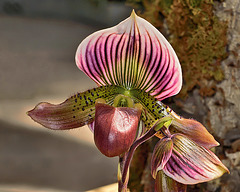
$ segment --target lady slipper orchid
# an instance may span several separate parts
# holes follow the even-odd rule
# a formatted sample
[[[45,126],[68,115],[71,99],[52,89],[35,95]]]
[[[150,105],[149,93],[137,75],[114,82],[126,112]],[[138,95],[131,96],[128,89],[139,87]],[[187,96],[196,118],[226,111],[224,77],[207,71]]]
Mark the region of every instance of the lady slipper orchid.
[[[152,159],[152,174],[156,181],[156,191],[172,191],[185,191],[185,184],[193,184],[210,180],[220,176],[228,170],[209,149],[219,144],[201,123],[193,120],[181,118],[160,101],[172,96],[180,91],[182,84],[182,74],[179,61],[172,47],[159,31],[148,22],[136,15],[133,10],[131,16],[114,27],[95,32],[82,41],[76,52],[76,65],[87,75],[97,83],[98,87],[84,92],[75,94],[59,105],[55,105],[48,103],[40,103],[32,110],[27,113],[33,120],[48,128],[58,130],[70,129],[88,125],[94,134],[95,144],[102,153],[108,157],[119,156],[119,171],[118,175],[119,185],[119,191],[127,191],[129,166],[135,149],[142,143],[154,136],[158,137],[159,141],[155,147]]]

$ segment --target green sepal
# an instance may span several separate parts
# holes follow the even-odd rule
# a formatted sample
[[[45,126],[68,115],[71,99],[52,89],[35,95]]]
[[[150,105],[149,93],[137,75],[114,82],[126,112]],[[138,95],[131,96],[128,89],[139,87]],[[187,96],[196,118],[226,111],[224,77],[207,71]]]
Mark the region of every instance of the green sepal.
[[[160,129],[164,127],[168,128],[171,124],[173,119],[171,116],[166,116],[164,117],[163,117],[157,121],[157,122],[154,126],[155,128],[154,129],[156,132],[160,130]]]

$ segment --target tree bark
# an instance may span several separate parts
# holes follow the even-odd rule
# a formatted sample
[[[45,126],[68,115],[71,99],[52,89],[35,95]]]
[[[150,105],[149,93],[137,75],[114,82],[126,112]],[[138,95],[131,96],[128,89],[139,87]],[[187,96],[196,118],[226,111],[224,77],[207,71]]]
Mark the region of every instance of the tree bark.
[[[170,106],[180,114],[185,117],[191,117],[199,121],[205,125],[209,132],[213,134],[216,139],[220,144],[220,146],[215,148],[215,152],[217,155],[230,170],[230,175],[226,174],[222,177],[207,183],[200,184],[193,186],[189,186],[189,191],[204,191],[237,192],[240,188],[240,138],[240,99],[240,0],[228,0],[224,1],[214,1],[214,14],[222,21],[227,22],[227,44],[226,49],[228,57],[221,61],[221,67],[225,78],[221,81],[215,82],[215,93],[210,96],[201,96],[199,87],[196,87],[189,92],[187,99],[174,98],[174,103],[170,103]],[[153,190],[148,186],[153,185],[152,180],[148,178],[149,174],[146,170],[149,168],[148,158],[151,153],[151,142],[140,147],[134,157],[130,171],[130,180],[129,187],[131,191],[149,191]],[[207,82],[207,84],[211,84],[214,80],[212,79]]]

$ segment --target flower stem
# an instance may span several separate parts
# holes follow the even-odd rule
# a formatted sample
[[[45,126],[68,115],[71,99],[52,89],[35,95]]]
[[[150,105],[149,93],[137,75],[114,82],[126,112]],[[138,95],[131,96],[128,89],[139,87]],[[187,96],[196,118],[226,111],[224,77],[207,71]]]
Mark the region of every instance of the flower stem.
[[[131,162],[133,155],[137,147],[155,135],[156,131],[155,132],[154,127],[153,127],[141,137],[135,141],[127,153],[120,156],[119,157],[119,161],[118,178],[118,184],[119,188],[118,191],[121,192],[126,192],[127,190],[127,186],[129,178],[129,166]]]
[[[128,178],[129,180],[128,176],[128,172],[127,175],[127,176],[124,180],[122,179],[123,169],[126,159],[126,154],[122,154],[124,155],[119,156],[118,172],[118,192],[126,192],[127,190]]]

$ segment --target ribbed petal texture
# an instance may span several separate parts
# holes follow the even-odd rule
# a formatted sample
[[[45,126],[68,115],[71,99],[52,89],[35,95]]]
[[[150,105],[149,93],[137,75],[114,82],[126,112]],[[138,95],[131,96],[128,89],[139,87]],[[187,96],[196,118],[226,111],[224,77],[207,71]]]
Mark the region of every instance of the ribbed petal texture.
[[[215,154],[208,149],[200,146],[186,137],[180,134],[175,134],[177,135],[173,135],[172,140],[174,144],[172,152],[172,156],[171,156],[163,169],[164,173],[168,176],[181,183],[186,184],[194,184],[209,181],[216,178],[220,177],[224,173],[229,171],[221,162]]]
[[[182,83],[182,77],[181,68],[177,56],[169,43],[158,30],[145,20],[137,16],[133,11],[130,17],[120,23],[117,26],[96,32],[86,38],[79,46],[76,55],[76,62],[78,67],[83,71],[99,85],[118,85],[130,89],[135,88],[144,90],[160,100],[175,95],[180,91]]]

